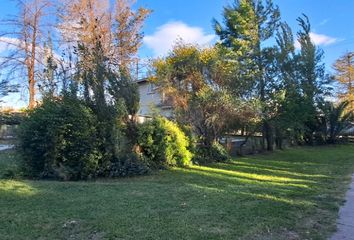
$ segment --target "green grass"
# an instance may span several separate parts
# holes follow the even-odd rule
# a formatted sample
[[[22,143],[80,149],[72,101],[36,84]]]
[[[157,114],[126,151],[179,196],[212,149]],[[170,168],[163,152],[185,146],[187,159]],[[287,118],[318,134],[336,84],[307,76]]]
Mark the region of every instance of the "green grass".
[[[176,169],[160,172],[150,176],[136,178],[115,180],[102,180],[94,182],[68,182],[9,180],[0,180],[0,239],[129,239],[291,239],[326,239],[335,229],[335,221],[352,173],[354,172],[354,145],[308,148],[299,148],[266,155],[260,155],[238,159],[226,164],[217,164],[204,167],[195,166],[188,169]],[[0,152],[0,172],[16,161],[16,156],[13,151]]]

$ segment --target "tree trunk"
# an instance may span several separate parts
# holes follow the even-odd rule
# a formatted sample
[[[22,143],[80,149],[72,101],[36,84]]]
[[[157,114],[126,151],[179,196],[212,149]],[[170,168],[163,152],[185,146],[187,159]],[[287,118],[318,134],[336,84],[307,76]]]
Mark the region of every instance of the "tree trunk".
[[[266,122],[264,123],[265,125],[265,131],[266,135],[265,136],[267,144],[267,150],[269,151],[273,151],[274,149],[273,145],[274,141],[273,143],[273,138],[272,129],[269,123],[270,122]]]
[[[281,130],[277,128],[276,131],[276,137],[275,141],[276,143],[276,147],[281,150],[283,150],[283,135]]]
[[[36,104],[35,99],[35,93],[36,95],[35,87],[34,70],[33,71],[31,67],[29,70],[29,75],[28,73],[29,81],[28,79],[29,85],[29,106],[28,104],[29,109],[33,109],[34,108]]]
[[[38,10],[36,5],[36,13],[34,17],[32,38],[31,40],[30,61],[28,68],[28,72],[29,92],[29,109],[33,109],[36,105],[35,98],[36,91],[35,90],[35,82],[36,84],[35,77],[35,72],[37,43],[38,20],[39,16],[38,15]]]

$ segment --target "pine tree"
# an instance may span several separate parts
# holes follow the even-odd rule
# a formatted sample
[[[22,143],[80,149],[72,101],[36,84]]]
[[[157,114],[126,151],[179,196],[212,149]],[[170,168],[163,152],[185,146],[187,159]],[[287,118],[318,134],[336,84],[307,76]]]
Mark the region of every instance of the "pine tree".
[[[278,97],[277,101],[279,105],[277,115],[274,122],[275,126],[275,134],[277,147],[282,149],[282,140],[286,137],[292,142],[297,143],[303,131],[303,124],[305,120],[303,112],[303,105],[304,100],[302,95],[301,82],[298,76],[298,61],[299,57],[295,51],[294,37],[291,29],[286,22],[280,24],[280,27],[276,35],[277,48],[276,65],[278,72],[276,81],[278,85],[276,92],[278,92]]]
[[[42,74],[41,72],[40,80],[42,80],[38,83],[38,87],[42,95],[46,97],[52,98],[55,96],[57,89],[58,91],[58,86],[56,76],[56,71],[58,67],[57,63],[57,59],[55,59],[54,55],[54,51],[52,39],[49,33],[48,36],[48,40],[44,43],[43,50],[44,54],[43,58],[44,60],[43,65],[44,68]]]
[[[304,16],[297,19],[301,28],[297,35],[301,48],[300,52],[297,58],[298,79],[300,80],[301,89],[303,100],[303,107],[302,114],[305,119],[304,126],[305,124],[305,130],[304,139],[308,144],[312,144],[314,139],[314,134],[317,129],[316,119],[317,111],[317,106],[324,101],[324,97],[328,92],[330,79],[325,72],[325,65],[323,62],[323,58],[324,54],[322,50],[317,47],[312,41],[310,34],[311,30],[311,26],[307,15],[302,15]]]
[[[214,19],[214,28],[221,41],[221,45],[232,53],[229,54],[238,65],[239,70],[237,74],[239,78],[239,82],[251,82],[251,86],[256,87],[256,93],[264,105],[266,105],[268,80],[266,69],[271,65],[273,56],[271,48],[262,48],[262,44],[267,40],[273,37],[274,33],[278,27],[280,18],[280,12],[278,7],[273,4],[272,0],[236,0],[232,6],[228,6],[224,8],[224,26]],[[267,143],[267,149],[272,151],[273,145],[271,137],[272,133],[266,115],[266,106],[264,106],[262,111],[263,119],[262,129],[264,141],[263,145],[265,149],[265,140]]]
[[[341,91],[339,94],[339,98],[343,101],[348,101],[349,103],[347,110],[352,111],[354,111],[354,52],[348,52],[337,60],[334,65],[333,68],[335,69],[336,73],[335,78],[340,85],[341,89]]]

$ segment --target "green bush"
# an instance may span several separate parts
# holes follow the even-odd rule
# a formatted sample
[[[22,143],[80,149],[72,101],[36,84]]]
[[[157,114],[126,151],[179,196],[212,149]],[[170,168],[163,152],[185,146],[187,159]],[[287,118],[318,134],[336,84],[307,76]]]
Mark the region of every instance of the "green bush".
[[[21,113],[14,112],[16,113],[8,112],[0,112],[0,122],[1,124],[10,125],[16,125],[20,124],[24,117],[24,113],[20,112]]]
[[[216,162],[223,162],[227,161],[231,158],[230,157],[225,148],[219,143],[215,143],[210,147],[209,147],[202,145],[198,145],[196,146],[194,155],[193,160],[194,163],[201,164]]]
[[[111,163],[110,168],[109,177],[113,178],[122,177],[126,177],[142,175],[149,173],[149,169],[147,165],[140,159],[138,155],[134,153],[130,153],[115,161]]]
[[[36,178],[52,178],[66,180],[75,180],[91,178],[95,176],[97,170],[100,157],[100,153],[96,150],[95,135],[96,120],[90,109],[76,99],[65,98],[60,100],[47,100],[39,107],[30,112],[25,120],[21,123],[19,137],[20,143],[20,147],[24,163],[24,170],[28,176]]]
[[[189,140],[176,124],[162,117],[157,117],[139,126],[138,143],[142,157],[152,168],[164,168],[172,166],[186,166],[190,164],[192,156],[191,152],[188,150]]]

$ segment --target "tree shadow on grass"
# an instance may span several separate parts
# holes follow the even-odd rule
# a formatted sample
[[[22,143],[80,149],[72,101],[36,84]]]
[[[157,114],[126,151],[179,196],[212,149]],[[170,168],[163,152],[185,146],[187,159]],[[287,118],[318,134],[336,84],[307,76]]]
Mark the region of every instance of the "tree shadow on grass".
[[[248,194],[250,200],[253,196],[255,199],[262,200],[261,199],[277,203],[281,201],[290,205],[296,205],[296,200],[301,199],[305,196],[308,196],[314,193],[313,184],[315,183],[301,182],[292,182],[287,180],[282,182],[278,179],[277,181],[267,180],[261,180],[250,177],[239,176],[230,174],[220,173],[207,169],[177,169],[178,173],[184,184],[203,190],[212,194],[217,194],[221,199],[223,194],[225,196],[233,195],[233,197],[238,196],[242,193],[244,195]],[[310,205],[312,204],[309,200],[305,205]]]
[[[313,207],[314,203],[309,199],[305,199],[304,195],[313,195],[312,185],[317,184],[311,180],[286,177],[275,174],[260,174],[250,173],[249,169],[238,169],[236,164],[202,167],[197,166],[187,169],[175,169],[151,176],[141,178],[99,181],[95,182],[64,182],[24,181],[19,185],[12,183],[12,187],[0,187],[0,197],[5,192],[9,201],[16,202],[18,208],[8,212],[10,217],[12,212],[21,212],[15,221],[21,223],[29,219],[44,218],[39,221],[44,227],[47,221],[51,221],[47,228],[38,230],[38,234],[47,234],[51,231],[56,231],[60,236],[66,230],[62,228],[63,223],[70,221],[74,219],[84,226],[78,230],[78,236],[86,236],[93,229],[105,233],[109,236],[121,236],[129,233],[136,237],[146,236],[151,239],[161,236],[168,238],[171,234],[175,236],[183,233],[191,239],[209,237],[209,239],[228,239],[232,236],[238,238],[254,232],[265,233],[269,228],[273,231],[279,231],[278,226],[287,229],[297,220],[296,211],[304,212]],[[21,189],[26,187],[35,193],[22,201]],[[154,234],[149,229],[161,229]]]
[[[204,173],[206,175],[224,178],[227,179],[238,179],[247,180],[253,183],[262,182],[272,184],[289,184],[306,188],[309,184],[316,184],[316,181],[305,179],[300,178],[286,177],[279,175],[270,175],[258,173],[247,171],[242,171],[239,169],[229,169],[210,167],[194,166],[189,168],[190,171]]]
[[[308,231],[327,232],[329,224],[317,226],[319,221],[328,221],[335,211],[336,195],[326,188],[338,186],[333,182],[336,174],[345,174],[350,171],[342,157],[349,157],[354,155],[342,153],[333,163],[330,158],[339,153],[328,154],[326,150],[320,154],[308,149],[298,151],[301,153],[279,154],[238,159],[228,163],[222,163],[206,166],[197,166],[187,169],[174,169],[149,176],[129,179],[109,180],[101,180],[94,182],[57,182],[35,181],[0,181],[0,204],[5,210],[0,215],[5,220],[3,227],[23,234],[27,228],[39,236],[63,236],[63,224],[76,219],[82,226],[77,231],[78,236],[88,236],[95,230],[106,233],[111,238],[129,236],[148,239],[177,239],[179,235],[191,239],[248,239],[256,239],[267,234],[279,233],[282,238],[289,229],[295,233]],[[299,239],[310,238],[300,234]],[[304,152],[311,155],[303,157]],[[152,229],[158,229],[155,233]]]
[[[232,161],[234,162],[223,164],[218,164],[216,168],[234,171],[235,170],[250,174],[271,175],[281,177],[286,177],[295,179],[310,180],[315,181],[321,179],[330,178],[326,175],[322,174],[313,174],[303,173],[305,172],[298,169],[294,169],[288,168],[286,170],[277,168],[272,168],[271,166],[261,165],[263,164],[249,163],[242,162]]]

